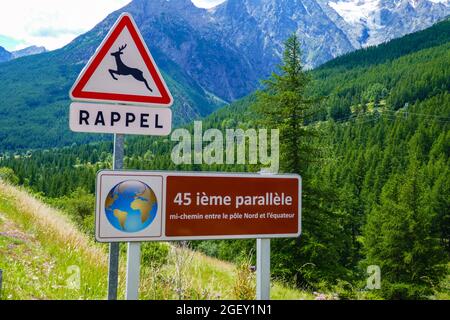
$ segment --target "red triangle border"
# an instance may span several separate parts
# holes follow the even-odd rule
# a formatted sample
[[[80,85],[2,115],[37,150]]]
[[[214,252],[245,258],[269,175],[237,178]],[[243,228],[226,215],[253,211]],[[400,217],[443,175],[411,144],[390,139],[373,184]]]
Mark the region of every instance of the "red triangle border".
[[[146,47],[143,42],[141,37],[131,18],[128,14],[123,14],[116,23],[114,30],[111,31],[98,50],[92,60],[88,61],[88,66],[71,91],[71,97],[76,100],[99,101],[113,102],[146,104],[162,106],[169,106],[174,102],[153,60],[149,55]],[[84,91],[86,84],[110,50],[124,28],[127,28],[138,49],[140,54],[144,61],[161,95],[160,97],[125,94],[107,93]]]

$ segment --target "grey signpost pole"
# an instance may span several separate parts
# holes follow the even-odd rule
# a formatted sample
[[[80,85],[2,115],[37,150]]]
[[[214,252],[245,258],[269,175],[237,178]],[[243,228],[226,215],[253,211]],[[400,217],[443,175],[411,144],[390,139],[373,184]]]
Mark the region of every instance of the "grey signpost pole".
[[[257,273],[256,282],[256,296],[257,300],[270,300],[270,239],[257,239],[257,264],[256,269]]]
[[[126,285],[126,293],[125,295],[127,300],[138,300],[138,294],[140,270],[140,243],[128,243],[127,262]],[[109,266],[108,291],[108,299],[113,300],[117,299],[118,276],[119,258],[119,243],[110,243]],[[123,169],[124,149],[124,134],[114,134],[114,159],[113,170],[118,170]]]
[[[138,300],[138,296],[140,276],[140,261],[141,251],[140,253],[141,243],[139,242],[129,242],[128,245],[127,261],[126,290],[126,300]]]
[[[126,291],[125,296],[127,300],[138,300],[138,293],[140,277],[140,242],[136,243],[128,243],[127,258],[126,285]],[[109,268],[108,293],[108,298],[111,300],[117,299],[118,274],[119,258],[119,243],[110,243]],[[113,170],[118,170],[123,169],[124,147],[124,134],[114,134],[114,161]]]
[[[108,300],[116,300],[117,298],[118,279],[119,259],[119,242],[110,243],[109,250],[109,262],[108,285]],[[118,170],[123,169],[124,147],[124,134],[114,134],[114,141],[113,164],[113,170]]]

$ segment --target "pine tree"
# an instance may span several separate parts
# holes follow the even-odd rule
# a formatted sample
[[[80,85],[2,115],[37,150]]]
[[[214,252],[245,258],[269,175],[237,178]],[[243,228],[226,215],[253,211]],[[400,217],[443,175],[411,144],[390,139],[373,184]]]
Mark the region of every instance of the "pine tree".
[[[432,286],[438,284],[445,271],[445,263],[447,258],[439,241],[439,235],[433,232],[433,221],[437,215],[430,209],[428,193],[423,182],[423,178],[416,161],[412,160],[408,170],[404,175],[393,175],[383,188],[380,205],[369,214],[367,224],[364,231],[365,236],[364,243],[366,251],[366,264],[371,265],[377,265],[381,268],[382,292],[386,298],[424,298],[431,293]]]
[[[301,61],[300,41],[295,33],[286,40],[282,64],[279,67],[279,74],[275,73],[267,80],[263,81],[265,89],[257,93],[255,102],[252,108],[260,117],[259,124],[268,129],[280,129],[280,171],[287,173],[296,173],[302,175],[302,224],[303,228],[301,237],[297,239],[279,239],[272,242],[273,253],[272,260],[273,272],[287,279],[296,278],[300,286],[316,286],[320,281],[333,282],[346,273],[345,264],[347,260],[343,253],[348,247],[348,239],[351,234],[342,232],[340,213],[336,213],[331,210],[331,205],[336,196],[329,183],[310,176],[311,168],[321,161],[318,142],[319,133],[315,125],[311,125],[312,118],[319,110],[318,104],[307,96],[308,87],[311,82],[309,75],[303,68]]]
[[[306,126],[308,122],[319,110],[313,100],[307,97],[306,92],[311,81],[310,77],[303,68],[301,61],[300,41],[297,35],[293,33],[285,42],[285,46],[282,63],[279,67],[280,75],[274,72],[270,78],[263,81],[266,90],[257,92],[257,100],[253,108],[262,116],[259,123],[269,129],[280,129],[280,170],[284,172],[297,173],[301,172],[305,175],[307,166],[317,158],[318,149],[313,146],[313,138],[319,134],[311,127]]]

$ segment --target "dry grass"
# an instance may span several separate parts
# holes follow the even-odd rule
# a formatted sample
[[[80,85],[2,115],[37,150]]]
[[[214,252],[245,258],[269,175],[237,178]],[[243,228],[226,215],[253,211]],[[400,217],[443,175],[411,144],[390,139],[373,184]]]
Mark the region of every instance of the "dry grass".
[[[236,299],[245,300],[250,300],[254,299],[256,295],[255,276],[254,272],[251,269],[252,264],[251,261],[251,255],[246,258],[241,260],[237,265],[236,278],[233,288],[234,295]]]
[[[81,251],[92,265],[106,265],[107,261],[107,256],[104,250],[97,246],[93,245],[93,242],[89,240],[87,236],[79,231],[71,221],[59,211],[50,207],[39,200],[30,195],[21,188],[14,187],[4,183],[0,179],[0,193],[11,196],[17,205],[17,210],[26,215],[30,223],[34,224],[37,228],[41,229],[47,238],[55,242],[65,246],[68,251]]]

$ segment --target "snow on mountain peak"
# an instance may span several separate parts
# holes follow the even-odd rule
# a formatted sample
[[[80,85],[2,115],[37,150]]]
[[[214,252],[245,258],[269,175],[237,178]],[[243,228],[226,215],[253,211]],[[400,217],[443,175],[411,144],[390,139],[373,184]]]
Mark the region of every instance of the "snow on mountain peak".
[[[375,45],[405,34],[423,29],[450,14],[450,0],[317,0],[328,5],[327,7],[334,11],[342,19],[335,19],[336,23],[340,24],[347,32],[353,44],[358,43],[363,47]]]
[[[352,24],[360,22],[362,20],[366,20],[375,12],[380,8],[380,0],[342,0],[335,2],[331,1],[327,4],[332,8],[347,22]]]
[[[347,23],[352,24],[358,23],[362,21],[366,21],[370,18],[375,18],[374,15],[378,14],[381,9],[386,5],[386,1],[378,0],[334,0],[328,2],[328,6],[335,10]],[[391,3],[391,5],[399,6],[402,4],[409,3],[414,9],[423,2],[428,2],[434,4],[442,4],[446,6],[450,6],[450,0],[396,0]]]
[[[437,3],[442,3],[448,5],[450,5],[450,0],[429,0],[430,2]]]

